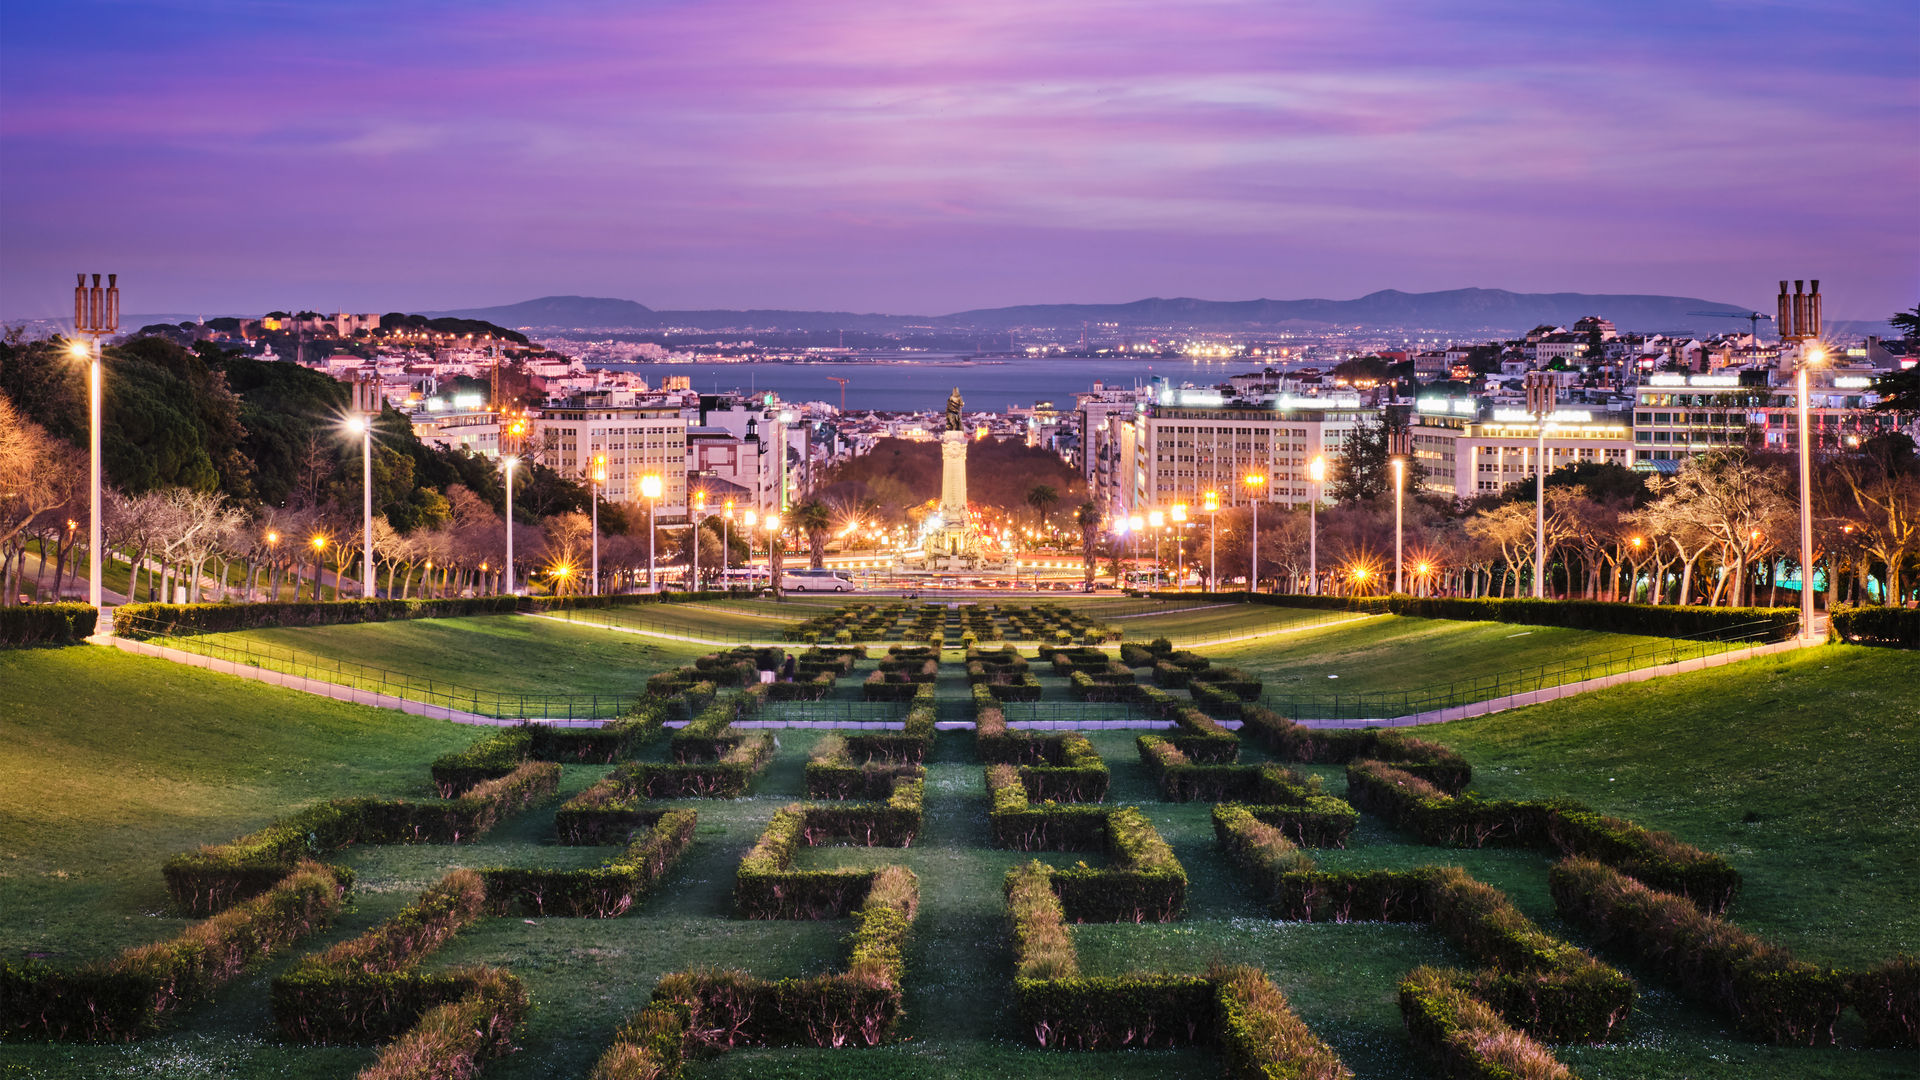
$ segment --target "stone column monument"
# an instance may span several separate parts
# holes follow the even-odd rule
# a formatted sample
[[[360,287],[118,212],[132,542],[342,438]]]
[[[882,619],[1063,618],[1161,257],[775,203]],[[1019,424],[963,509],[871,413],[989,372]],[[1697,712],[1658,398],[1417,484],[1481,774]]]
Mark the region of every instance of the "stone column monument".
[[[967,506],[966,463],[969,439],[962,420],[963,400],[956,386],[947,402],[945,428],[942,434],[942,488],[939,511],[942,523],[940,529],[927,537],[928,556],[944,556],[950,570],[961,570],[976,553],[975,535]]]

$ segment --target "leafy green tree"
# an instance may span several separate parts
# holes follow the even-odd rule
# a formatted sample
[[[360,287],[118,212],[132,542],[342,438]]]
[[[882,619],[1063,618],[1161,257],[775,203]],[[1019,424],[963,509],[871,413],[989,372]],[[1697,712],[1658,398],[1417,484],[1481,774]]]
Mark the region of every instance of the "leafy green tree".
[[[1059,501],[1059,495],[1053,487],[1044,483],[1034,485],[1026,492],[1025,503],[1034,510],[1036,528],[1044,527],[1047,513],[1050,507]]]
[[[1382,410],[1375,422],[1355,428],[1332,461],[1329,478],[1329,493],[1335,502],[1364,501],[1391,494],[1393,490],[1392,450],[1407,438],[1410,426],[1406,411],[1399,409]],[[1417,463],[1409,459],[1405,479],[1405,494],[1410,500],[1421,491],[1422,471]]]
[[[823,568],[826,541],[832,526],[831,512],[825,503],[818,499],[812,499],[793,508],[791,512],[791,521],[794,528],[804,532],[808,542],[810,566],[815,569]]]

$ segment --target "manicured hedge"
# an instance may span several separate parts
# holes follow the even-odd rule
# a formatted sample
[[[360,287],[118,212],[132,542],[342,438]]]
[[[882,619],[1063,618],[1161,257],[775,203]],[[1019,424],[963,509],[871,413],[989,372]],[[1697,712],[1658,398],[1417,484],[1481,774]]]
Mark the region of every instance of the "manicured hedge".
[[[1102,869],[1081,864],[1056,870],[1052,879],[1070,919],[1081,922],[1166,922],[1178,919],[1184,909],[1188,877],[1172,850],[1140,810],[1129,806],[1108,811],[1103,832],[1104,850],[1114,865]]]
[[[743,732],[731,726],[740,713],[742,697],[737,694],[713,699],[671,736],[670,747],[673,760],[679,763],[706,762],[717,760],[741,742]]]
[[[1237,966],[1213,975],[1219,1046],[1225,1059],[1224,1075],[1231,1080],[1351,1080],[1352,1075],[1334,1050],[1293,1012],[1284,996],[1261,969]]]
[[[683,1074],[689,1010],[684,1006],[662,1003],[650,1003],[617,1031],[613,1043],[596,1062],[587,1080],[678,1080]]]
[[[1904,954],[1873,969],[1854,974],[1849,981],[1849,1001],[1867,1025],[1869,1041],[1875,1045],[1887,1046],[1920,1047],[1920,958]]]
[[[531,1003],[519,979],[499,969],[477,968],[455,974],[471,985],[467,995],[429,1010],[409,1032],[382,1049],[375,1063],[357,1075],[356,1080],[451,1080],[475,1076],[484,1062],[513,1052],[515,1035],[522,1029]]]
[[[86,603],[54,603],[0,607],[0,648],[39,645],[66,645],[83,643],[95,630],[99,610]]]
[[[1031,802],[1017,766],[1002,763],[986,767],[986,780],[989,796],[989,824],[994,846],[1019,850],[1097,850],[1101,845],[1106,823],[1106,809],[1098,806],[1074,804],[1035,804]]]
[[[1243,706],[1241,731],[1285,759],[1316,764],[1344,764],[1357,760],[1383,761],[1431,783],[1446,793],[1460,793],[1471,781],[1471,767],[1466,760],[1450,748],[1388,729],[1311,729],[1295,723],[1261,706]]]
[[[1847,1000],[1847,981],[1839,973],[1794,959],[1786,949],[1768,943],[1676,895],[1657,891],[1593,859],[1573,858],[1554,865],[1549,874],[1550,888],[1560,914],[1596,937],[1601,944],[1629,952],[1730,1016],[1745,1034],[1763,1041],[1792,1045],[1829,1045],[1833,1039],[1833,1028]]]
[[[1110,776],[1108,768],[1088,739],[1076,731],[1034,740],[1044,758],[1037,763],[1019,765],[1019,774],[1029,799],[1038,802],[1090,803],[1104,801],[1109,786]]]
[[[1387,597],[1347,597],[1236,593],[1153,593],[1153,598],[1216,602],[1248,602],[1275,606],[1385,613],[1422,618],[1546,625],[1653,636],[1704,638],[1732,635],[1743,641],[1752,635],[1767,641],[1786,640],[1798,632],[1798,608],[1730,608],[1681,605],[1654,605],[1582,600],[1537,600],[1530,598],[1423,598],[1400,594]]]
[[[1496,1011],[1461,988],[1451,972],[1423,966],[1412,971],[1400,986],[1399,1004],[1411,1040],[1436,1062],[1440,1075],[1455,1080],[1576,1080],[1576,1075],[1554,1056],[1551,1049],[1506,1023]]]
[[[742,736],[715,759],[668,762],[637,762],[619,766],[608,776],[615,786],[612,792],[602,792],[599,784],[568,803],[566,808],[588,809],[587,795],[594,794],[593,805],[612,810],[613,804],[635,799],[702,798],[737,798],[743,795],[754,777],[765,768],[772,755],[772,736],[757,730]]]
[[[115,609],[115,635],[131,639],[234,631],[259,628],[314,626],[515,613],[520,598],[508,595],[427,600],[373,599],[326,601],[179,604],[131,603]]]
[[[1830,612],[1830,633],[1834,640],[1852,643],[1908,649],[1920,649],[1920,608],[1912,608],[1872,605],[1835,605]]]
[[[750,919],[831,918],[846,914],[866,895],[875,873],[870,870],[793,870],[791,864],[798,847],[848,842],[867,846],[908,846],[920,830],[924,803],[924,780],[915,777],[898,779],[885,802],[843,802],[820,804],[792,804],[776,813],[752,849],[743,858],[736,876],[735,907],[738,917]]]
[[[555,791],[562,773],[558,764],[527,762],[509,774],[478,785],[459,798],[438,803],[362,798],[337,799],[311,806],[228,843],[173,856],[162,866],[170,897],[181,910],[194,915],[207,915],[271,888],[299,862],[357,843],[455,843],[477,839],[510,814],[526,808]]]
[[[626,914],[635,903],[645,898],[691,843],[697,822],[697,813],[689,809],[662,812],[649,831],[637,837],[619,854],[600,867],[564,870],[539,868],[489,868],[482,871],[486,894],[497,912],[504,913],[514,907],[528,915],[558,917],[612,918]]]
[[[1682,894],[1708,913],[1723,911],[1738,891],[1741,877],[1725,858],[1624,820],[1600,816],[1569,800],[1535,801],[1486,800],[1470,794],[1451,796],[1407,771],[1375,761],[1359,761],[1348,765],[1348,798],[1355,804],[1413,832],[1425,843],[1454,847],[1528,846],[1599,859],[1653,886]]]
[[[519,597],[520,609],[538,612],[590,609],[656,604],[660,605],[693,603],[727,598],[731,595],[728,591],[706,590],[694,592],[668,591],[648,593],[605,594],[600,596],[534,597]]]
[[[272,982],[270,997],[275,1021],[285,1039],[303,1043],[365,1043],[386,1041],[407,1032],[426,1012],[474,993],[480,980],[471,973],[423,975],[413,967],[461,931],[489,914],[488,892],[481,874],[469,869],[454,870],[399,913],[360,936],[302,960]]]
[[[885,1040],[900,1016],[906,940],[918,909],[918,880],[905,867],[889,866],[868,872],[865,892],[853,912],[855,927],[849,937],[849,962],[845,972],[767,982],[742,971],[708,971],[671,974],[661,979],[654,992],[654,1004],[683,1007],[688,1038],[697,1047],[716,1050],[745,1045],[876,1046]]]
[[[843,735],[850,759],[863,762],[918,763],[924,761],[932,745],[936,731],[937,713],[931,686],[923,686],[912,702],[901,731],[870,731],[848,732]]]
[[[855,800],[883,800],[890,797],[898,780],[904,778],[925,779],[925,767],[917,762],[865,759],[856,765],[848,748],[848,741],[840,735],[829,735],[817,743],[806,767],[807,796],[812,799]]]
[[[529,723],[494,731],[464,750],[436,758],[430,769],[437,791],[442,798],[454,798],[482,782],[508,774],[527,760],[570,762],[607,763],[630,757],[659,733],[667,712],[666,702],[643,697],[628,716],[598,728],[564,728]]]
[[[65,972],[39,961],[0,961],[0,1039],[128,1041],[154,1033],[168,1015],[204,999],[255,963],[330,925],[343,909],[352,878],[350,871],[303,861],[282,871],[280,879],[264,892],[188,928],[172,940],[129,949],[113,960]]]

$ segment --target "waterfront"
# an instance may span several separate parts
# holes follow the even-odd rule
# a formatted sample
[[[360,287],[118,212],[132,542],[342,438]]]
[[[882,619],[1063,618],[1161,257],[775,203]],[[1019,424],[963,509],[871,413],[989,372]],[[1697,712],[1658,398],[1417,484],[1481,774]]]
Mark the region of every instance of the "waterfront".
[[[595,366],[639,373],[653,383],[667,376],[688,375],[696,392],[713,393],[733,390],[777,393],[784,401],[840,403],[840,386],[828,377],[847,378],[845,400],[848,411],[938,411],[956,385],[971,410],[1002,411],[1013,405],[1028,407],[1038,400],[1051,400],[1058,408],[1071,409],[1074,393],[1088,391],[1096,380],[1119,386],[1142,384],[1159,375],[1178,383],[1212,384],[1231,375],[1260,369],[1258,360],[1144,360],[1059,358],[970,360],[952,356],[930,355],[859,362],[647,363],[608,364]]]

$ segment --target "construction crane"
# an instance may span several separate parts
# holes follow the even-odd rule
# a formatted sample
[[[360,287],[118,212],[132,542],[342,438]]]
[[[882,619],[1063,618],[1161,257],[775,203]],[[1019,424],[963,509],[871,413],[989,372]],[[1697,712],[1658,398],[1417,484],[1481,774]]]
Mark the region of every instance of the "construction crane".
[[[840,410],[843,414],[846,410],[846,386],[850,379],[845,377],[827,376],[828,380],[840,384],[841,399]]]
[[[1758,312],[1741,313],[1723,312],[1691,312],[1687,313],[1694,316],[1736,318],[1750,320],[1751,334],[1757,343],[1758,339],[1757,322],[1763,320],[1772,321],[1774,317]]]

